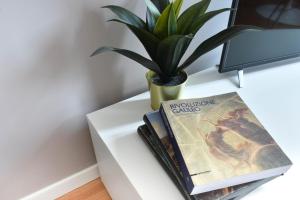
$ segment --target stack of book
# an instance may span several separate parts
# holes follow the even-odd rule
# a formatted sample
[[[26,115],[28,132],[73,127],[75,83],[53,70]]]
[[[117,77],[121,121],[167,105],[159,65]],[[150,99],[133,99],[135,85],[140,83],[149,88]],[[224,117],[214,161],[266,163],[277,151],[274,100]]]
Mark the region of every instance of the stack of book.
[[[163,102],[159,111],[148,113],[144,115],[145,125],[138,127],[138,132],[149,148],[173,181],[186,200],[236,200],[241,198],[263,184],[283,174],[290,168],[292,164],[290,160],[250,110],[237,93],[229,93],[220,95],[202,98],[170,101]]]

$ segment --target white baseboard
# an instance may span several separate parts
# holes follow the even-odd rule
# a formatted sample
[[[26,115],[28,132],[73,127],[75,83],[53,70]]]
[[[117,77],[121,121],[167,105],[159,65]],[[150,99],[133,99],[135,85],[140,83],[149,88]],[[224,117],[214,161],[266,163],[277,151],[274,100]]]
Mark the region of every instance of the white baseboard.
[[[99,177],[99,174],[97,164],[94,165],[74,174],[66,178],[48,186],[25,197],[21,198],[21,200],[52,200],[57,198],[81,186]]]

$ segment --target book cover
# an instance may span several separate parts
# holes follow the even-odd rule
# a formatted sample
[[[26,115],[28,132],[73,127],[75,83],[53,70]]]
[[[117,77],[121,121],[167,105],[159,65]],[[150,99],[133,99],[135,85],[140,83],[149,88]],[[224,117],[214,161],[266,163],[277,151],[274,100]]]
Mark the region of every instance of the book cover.
[[[230,199],[234,200],[239,199],[255,189],[261,185],[273,179],[273,177],[271,178],[261,180],[230,187],[195,195],[190,195],[186,189],[184,180],[179,167],[171,144],[160,115],[158,112],[147,113],[144,117],[144,120],[147,126],[141,126],[139,131],[144,133],[139,133],[144,139],[163,167],[169,175],[175,184],[187,200],[209,200],[213,199],[220,200],[225,200]]]
[[[282,174],[288,170],[292,163],[243,101],[236,92],[226,94],[203,98],[183,100],[167,101],[162,103],[160,110],[161,115],[170,138],[182,173],[188,190],[191,194],[195,194],[226,187]]]

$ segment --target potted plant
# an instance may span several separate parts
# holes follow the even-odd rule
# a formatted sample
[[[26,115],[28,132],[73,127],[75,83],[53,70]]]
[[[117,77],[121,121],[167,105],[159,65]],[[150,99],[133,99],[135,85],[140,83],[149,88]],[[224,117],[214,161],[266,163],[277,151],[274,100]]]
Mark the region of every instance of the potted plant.
[[[126,25],[141,42],[149,55],[150,59],[130,50],[110,47],[102,47],[96,50],[91,56],[110,51],[116,52],[133,60],[150,70],[146,75],[148,80],[151,98],[151,106],[154,110],[158,108],[161,101],[175,99],[180,97],[188,76],[184,70],[197,59],[204,54],[224,43],[241,32],[247,29],[253,29],[249,26],[234,26],[226,29],[209,38],[200,44],[188,58],[180,64],[181,59],[189,46],[195,35],[207,21],[219,14],[231,10],[230,8],[227,8],[206,12],[211,0],[203,0],[192,5],[180,14],[180,12],[183,0],[175,0],[170,2],[169,0],[144,0],[147,6],[146,21],[145,21],[127,9],[114,5],[103,6],[109,9],[119,18],[108,20]]]

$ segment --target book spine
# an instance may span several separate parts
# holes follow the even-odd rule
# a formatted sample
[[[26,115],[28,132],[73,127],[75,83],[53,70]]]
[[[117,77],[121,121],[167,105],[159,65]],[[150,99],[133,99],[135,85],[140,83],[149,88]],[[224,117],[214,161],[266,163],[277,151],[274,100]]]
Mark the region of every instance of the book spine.
[[[166,156],[173,170],[176,174],[176,175],[180,180],[181,185],[184,187],[185,187],[185,183],[181,174],[178,170],[178,169],[175,165],[172,159],[167,151],[167,150],[163,144],[162,144],[161,140],[158,136],[154,128],[151,123],[148,119],[146,115],[144,115],[143,120],[147,126],[151,134],[155,137],[158,144],[161,149],[162,149],[164,156]]]
[[[179,166],[183,176],[183,179],[186,185],[187,191],[191,194],[192,191],[194,187],[190,174],[184,160],[177,142],[170,125],[165,112],[164,111],[163,106],[161,106],[159,110],[159,111],[161,115],[165,126],[170,139],[172,145],[175,153],[175,155],[178,161]]]
[[[146,135],[145,127],[143,126],[139,126],[137,132],[138,130],[138,133],[142,139],[147,145],[151,151],[152,153],[156,158],[172,180],[186,200],[195,200],[195,198],[187,193],[182,186],[182,184],[179,178],[176,175],[178,174],[175,174],[174,170],[171,171],[167,164],[166,164],[164,159],[161,157],[157,151],[153,146],[153,143],[151,146],[151,142],[149,139]]]

